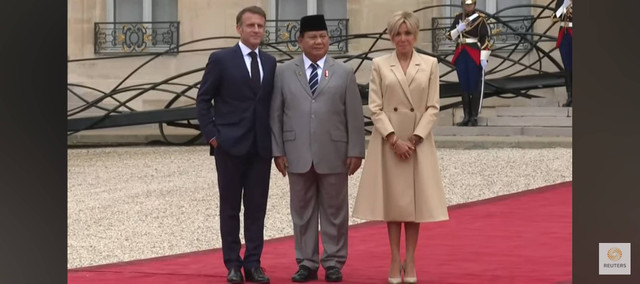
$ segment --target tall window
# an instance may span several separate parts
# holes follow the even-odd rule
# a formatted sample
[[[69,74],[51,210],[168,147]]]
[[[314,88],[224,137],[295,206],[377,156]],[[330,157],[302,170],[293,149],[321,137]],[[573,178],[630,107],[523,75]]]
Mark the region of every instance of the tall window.
[[[348,44],[346,40],[348,33],[347,4],[347,0],[270,0],[267,18],[267,24],[265,36],[265,42],[270,43],[277,42],[292,41],[284,45],[290,51],[300,51],[295,40],[298,35],[299,27],[299,19],[306,15],[323,14],[326,20],[330,38],[329,52],[348,52]]]
[[[270,10],[270,20],[288,20],[299,19],[303,16],[308,14],[307,11],[307,5],[309,1],[302,0],[272,0],[273,5],[272,5],[274,9]],[[310,7],[313,5],[309,5]]]
[[[477,0],[476,5],[477,8],[492,14],[505,8],[508,7],[520,5],[526,5],[531,4],[531,0]],[[458,6],[461,8],[453,7],[445,7],[445,15],[453,17],[458,13],[462,11],[461,4],[462,0],[445,0],[445,4],[449,4]],[[531,15],[531,9],[529,8],[513,8],[500,13],[499,16],[516,16]]]
[[[173,21],[177,21],[177,0],[107,0],[107,22],[150,22]]]
[[[317,0],[317,14],[324,14],[326,19],[340,19],[347,18],[347,11],[346,0]]]
[[[299,19],[306,15],[319,14],[323,14],[326,19],[342,19],[347,18],[347,9],[346,0],[270,0],[270,12],[268,16],[269,20],[292,20]]]

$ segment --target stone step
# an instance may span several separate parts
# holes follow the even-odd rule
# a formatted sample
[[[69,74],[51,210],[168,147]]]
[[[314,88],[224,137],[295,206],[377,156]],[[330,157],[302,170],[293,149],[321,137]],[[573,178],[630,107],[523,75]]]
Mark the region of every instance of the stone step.
[[[509,148],[572,148],[572,137],[541,137],[519,136],[500,137],[490,136],[435,136],[435,143],[437,148],[473,149]]]
[[[521,136],[510,136],[506,137],[498,136],[435,136],[435,143],[437,148],[476,149],[503,148],[558,148],[556,147],[568,148],[572,147],[572,137],[543,137]],[[163,144],[164,142],[158,133],[149,130],[143,131],[111,131],[93,130],[86,132],[82,132],[68,137],[67,145],[72,147],[93,146],[136,145],[149,144]],[[166,135],[172,143],[180,143],[188,140],[194,137],[195,132],[189,133],[184,132],[180,133],[176,131]],[[194,143],[200,145],[206,145],[202,138]],[[365,145],[367,146],[371,136],[365,136]]]
[[[572,117],[487,117],[487,121],[486,126],[510,126],[533,127],[572,127]]]
[[[572,113],[571,108],[555,107],[494,107],[495,112],[495,116],[502,117],[570,117]]]
[[[434,135],[436,136],[525,136],[548,137],[572,137],[572,128],[568,127],[499,127],[487,126],[469,127],[447,126],[437,126],[434,130]]]

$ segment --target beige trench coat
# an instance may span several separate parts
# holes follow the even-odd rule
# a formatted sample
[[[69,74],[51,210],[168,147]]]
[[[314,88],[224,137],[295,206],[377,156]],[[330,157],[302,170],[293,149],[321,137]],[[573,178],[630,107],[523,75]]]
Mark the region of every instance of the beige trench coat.
[[[425,222],[448,220],[448,212],[432,130],[436,122],[439,109],[439,75],[437,59],[417,53],[415,49],[405,77],[395,53],[374,59],[369,89],[369,107],[372,112],[371,116],[374,126],[365,159],[354,209],[353,216],[360,219],[371,220]],[[409,160],[402,160],[395,155],[389,143],[383,138],[393,131],[399,138],[406,140],[415,133],[425,139],[418,146]]]

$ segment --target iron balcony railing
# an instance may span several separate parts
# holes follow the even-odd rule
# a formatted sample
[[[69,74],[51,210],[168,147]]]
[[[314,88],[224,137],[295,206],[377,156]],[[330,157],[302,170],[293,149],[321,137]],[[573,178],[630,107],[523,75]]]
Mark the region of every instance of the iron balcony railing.
[[[179,22],[96,22],[94,25],[94,54],[117,54],[140,53],[152,53],[169,51],[171,53],[177,53],[179,44]]]

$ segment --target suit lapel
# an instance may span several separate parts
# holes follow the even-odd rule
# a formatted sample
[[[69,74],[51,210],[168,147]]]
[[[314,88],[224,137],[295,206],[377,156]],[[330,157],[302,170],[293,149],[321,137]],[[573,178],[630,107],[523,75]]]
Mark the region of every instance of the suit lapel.
[[[314,97],[313,96],[310,89],[308,80],[306,74],[303,57],[301,55],[296,61],[295,63],[296,67],[294,71],[296,73],[295,75],[305,91],[310,97]]]
[[[237,61],[236,62],[236,66],[238,66],[242,69],[244,76],[243,76],[246,80],[248,82],[251,80],[249,71],[247,70],[245,61],[244,60],[244,55],[243,55],[240,47],[238,43],[235,46],[235,55],[233,60]]]
[[[415,76],[420,69],[421,63],[421,62],[416,51],[415,50],[407,71],[407,76],[408,86],[412,86],[411,85]]]
[[[328,81],[332,78],[334,73],[333,66],[335,62],[335,60],[327,55],[325,62],[323,70],[318,70],[320,71],[319,76],[324,76],[320,81],[319,85],[314,96],[316,96],[320,93],[321,93],[328,83]]]
[[[413,103],[410,95],[410,91],[408,83],[401,66],[397,58],[396,52],[394,51],[391,56],[390,60],[391,60],[390,64],[391,70],[392,70],[401,86],[402,89],[405,96],[413,107]]]

